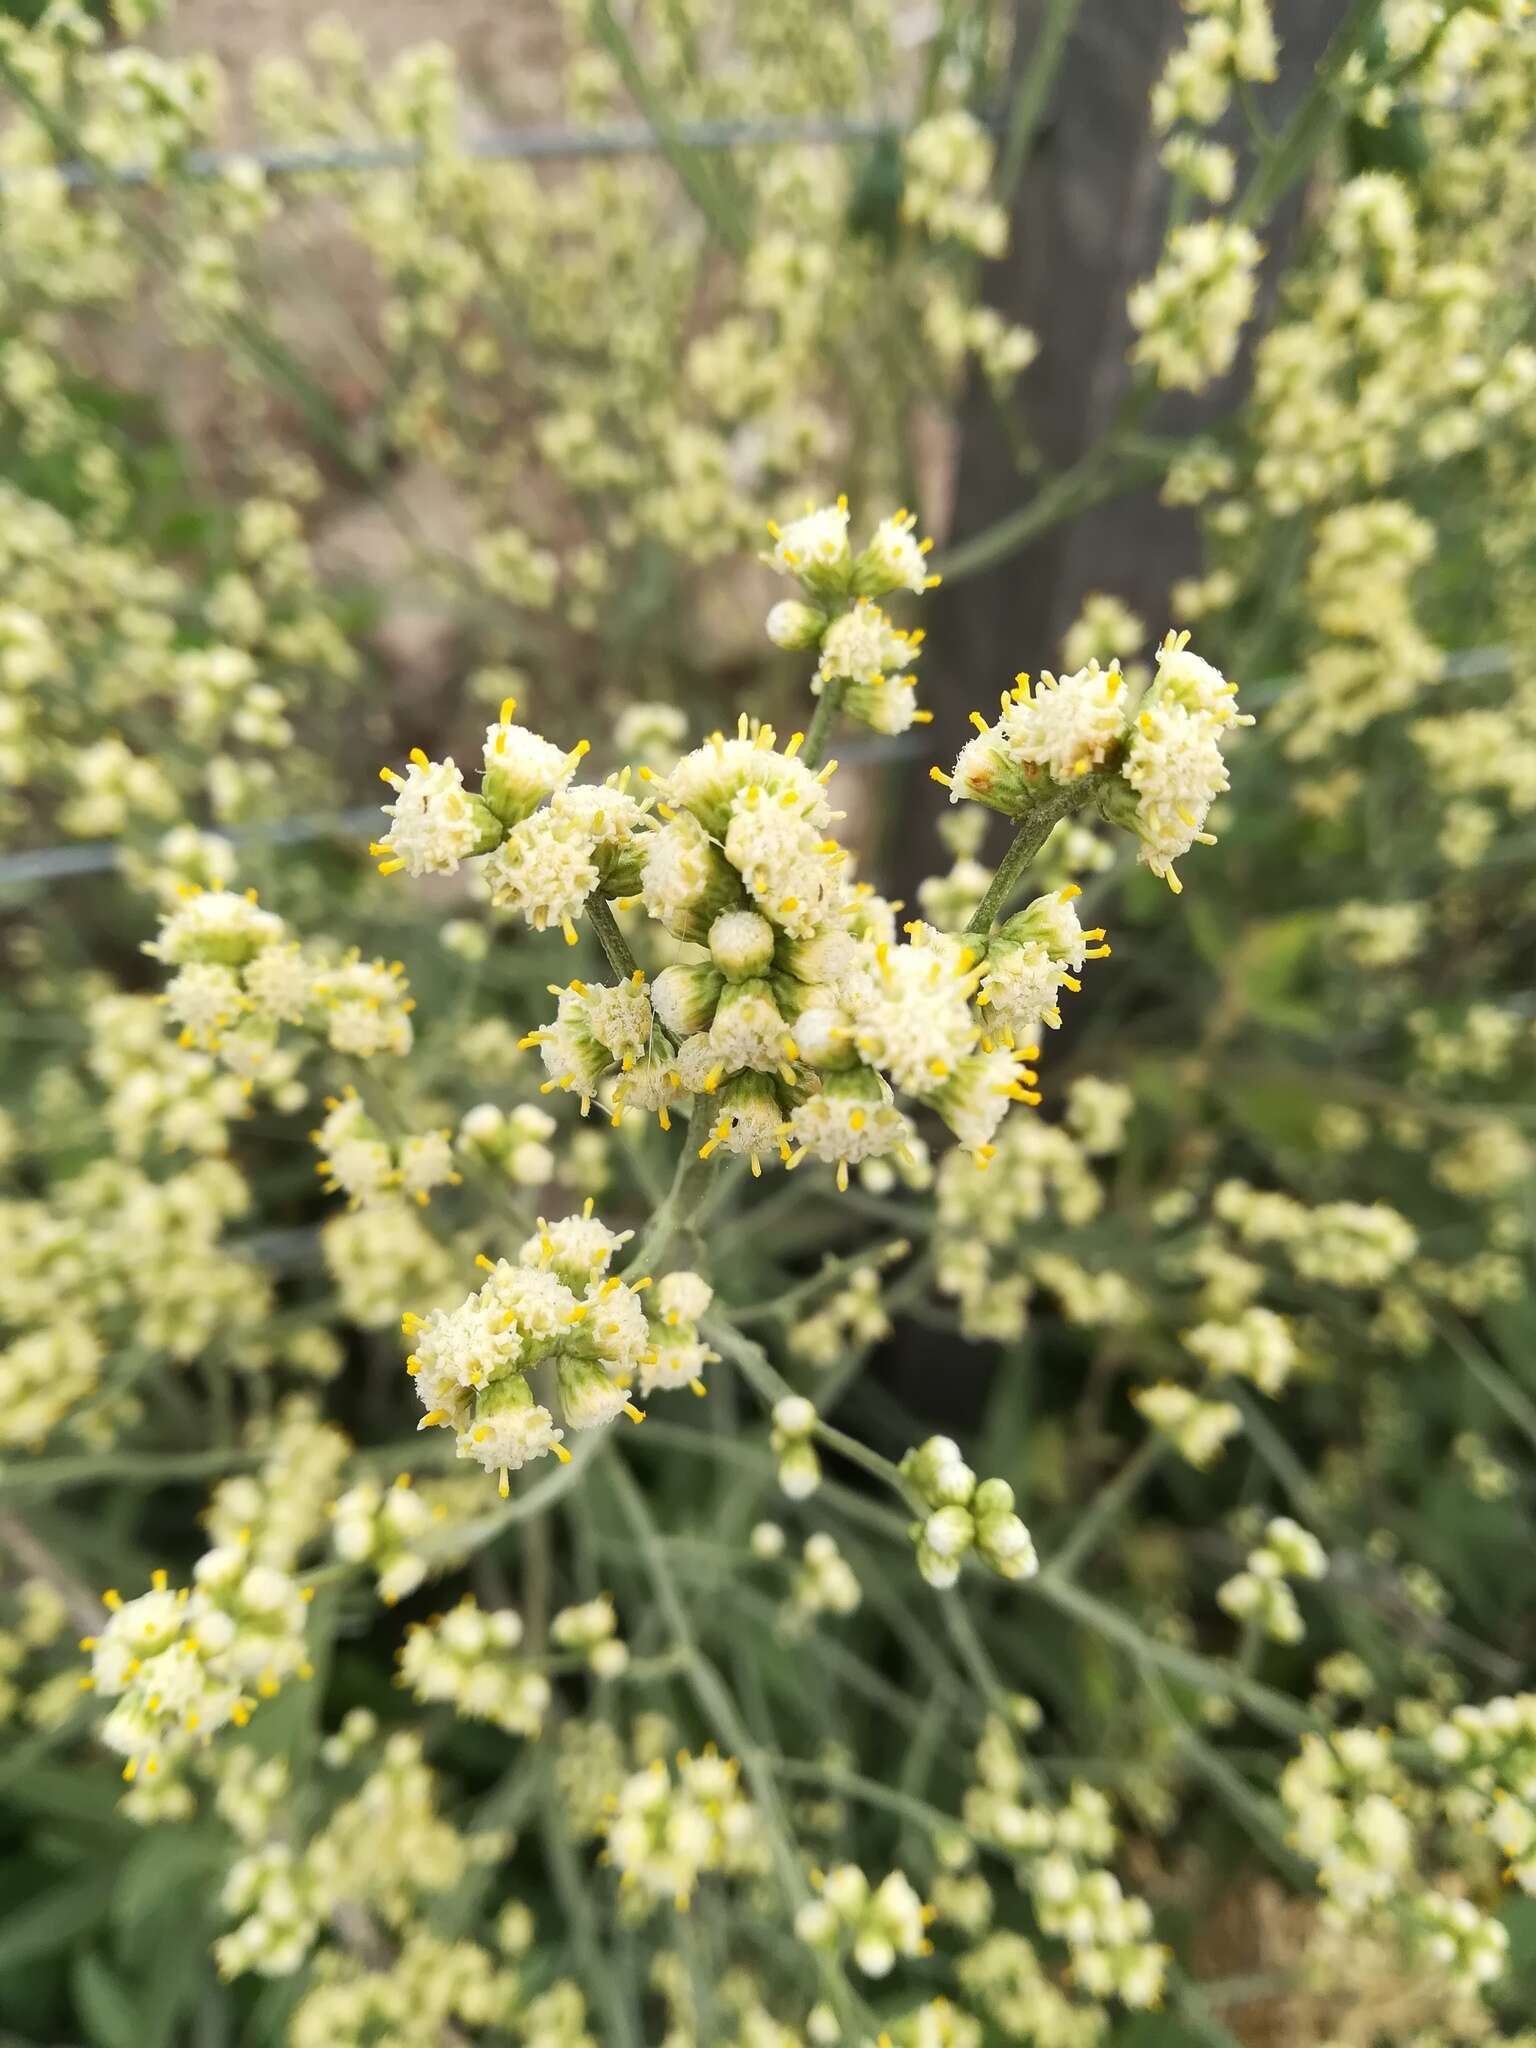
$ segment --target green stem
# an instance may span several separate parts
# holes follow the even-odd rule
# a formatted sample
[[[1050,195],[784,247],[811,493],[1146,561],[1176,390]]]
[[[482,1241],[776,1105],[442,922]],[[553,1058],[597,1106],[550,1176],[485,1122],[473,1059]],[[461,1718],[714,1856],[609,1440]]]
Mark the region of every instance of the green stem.
[[[219,1450],[207,1452],[159,1453],[124,1451],[105,1456],[62,1457],[0,1468],[0,1500],[65,1490],[75,1486],[129,1483],[156,1485],[203,1480],[216,1475],[252,1469],[261,1462],[259,1453],[248,1450]]]
[[[1235,206],[1231,219],[1253,225],[1267,218],[1287,191],[1308,169],[1345,115],[1334,96],[1344,70],[1380,12],[1381,0],[1354,0],[1318,62],[1314,82],[1275,141]]]
[[[1289,1698],[1223,1664],[1146,1635],[1128,1615],[1064,1579],[1052,1568],[1019,1585],[1023,1594],[1039,1596],[1130,1653],[1139,1664],[1156,1666],[1200,1689],[1237,1699],[1255,1719],[1289,1735],[1316,1727],[1316,1717]],[[738,1367],[766,1402],[774,1402],[793,1391],[758,1346],[717,1315],[706,1320],[705,1335]],[[897,1466],[864,1444],[818,1419],[814,1433],[819,1444],[851,1461],[896,1494],[910,1511],[915,1506]]]
[[[997,183],[999,195],[1005,205],[1011,198],[1028,161],[1030,148],[1064,58],[1073,24],[1083,0],[1049,0],[1046,18],[1014,97]]]
[[[685,1659],[685,1678],[724,1749],[738,1757],[766,1826],[778,1882],[792,1916],[811,1895],[767,1754],[754,1740],[719,1672],[704,1655],[668,1565],[660,1537],[642,1493],[622,1459],[614,1463],[613,1489],[620,1509],[629,1524],[670,1634]],[[865,2016],[833,1959],[820,1958],[821,1980],[845,2028],[856,2027]]]
[[[1092,1500],[1065,1543],[1054,1554],[1051,1561],[1053,1575],[1064,1581],[1072,1578],[1145,1481],[1169,1451],[1167,1438],[1151,1434]]]
[[[619,2048],[639,2048],[632,2004],[608,1964],[592,1897],[592,1886],[573,1849],[551,1770],[546,1781],[541,1813],[541,1831],[546,1867],[552,1879],[581,1967],[584,1988],[604,2011],[606,2036]]]
[[[1436,1318],[1437,1326],[1443,1339],[1454,1351],[1465,1368],[1532,1445],[1536,1447],[1536,1406],[1523,1391],[1476,1342],[1471,1333],[1447,1311]]]
[[[661,1260],[674,1239],[685,1227],[699,1206],[713,1173],[722,1170],[699,1156],[701,1147],[709,1138],[712,1114],[709,1096],[701,1094],[694,1098],[683,1146],[678,1158],[671,1186],[643,1232],[626,1267],[626,1276],[642,1276]]]
[[[1134,437],[1157,395],[1155,386],[1145,377],[1134,380],[1105,436],[1076,462],[1042,486],[1028,503],[947,551],[935,564],[946,583],[977,573],[1010,556],[1042,533],[1098,503],[1121,494],[1164,472],[1170,465],[1175,443],[1154,451]]]
[[[878,1272],[906,1256],[912,1249],[910,1239],[900,1238],[885,1245],[827,1260],[816,1274],[783,1290],[774,1299],[731,1308],[732,1323],[739,1325],[757,1322],[787,1322],[795,1320],[806,1310],[808,1304],[832,1293],[846,1278],[865,1268]]]
[[[586,900],[587,915],[611,969],[620,979],[627,980],[642,971],[619,927],[607,899],[595,889]]]
[[[996,918],[1011,897],[1022,875],[1030,866],[1059,822],[1083,809],[1116,778],[1102,771],[1086,776],[1041,798],[1018,824],[1016,834],[983,899],[965,929],[970,933],[982,935],[989,933]]]
[[[912,1795],[837,1766],[783,1757],[765,1757],[765,1762],[781,1778],[790,1783],[816,1785],[904,1817],[932,1837],[955,1832],[984,1846],[991,1846],[961,1820]]]
[[[840,707],[846,688],[846,680],[838,678],[827,683],[817,701],[800,757],[806,766],[815,769],[821,766],[836,715]]]
[[[1056,1577],[1050,1569],[1022,1585],[1026,1594],[1038,1596],[1129,1653],[1136,1663],[1157,1667],[1197,1688],[1236,1699],[1255,1719],[1288,1736],[1310,1731],[1319,1725],[1315,1716],[1290,1698],[1218,1662],[1147,1635],[1123,1611]]]
[[[1169,1722],[1175,1740],[1195,1774],[1201,1776],[1291,1883],[1304,1891],[1311,1886],[1316,1872],[1287,1841],[1283,1813],[1277,1801],[1258,1792],[1225,1756],[1210,1743],[1185,1718],[1161,1681],[1150,1672],[1144,1674],[1150,1693]]]
[[[712,163],[690,145],[672,117],[663,92],[658,91],[647,76],[631,38],[608,0],[591,0],[589,32],[609,51],[628,89],[654,133],[660,153],[667,160],[713,234],[737,259],[744,255],[751,239],[742,184],[730,154],[724,151]]]

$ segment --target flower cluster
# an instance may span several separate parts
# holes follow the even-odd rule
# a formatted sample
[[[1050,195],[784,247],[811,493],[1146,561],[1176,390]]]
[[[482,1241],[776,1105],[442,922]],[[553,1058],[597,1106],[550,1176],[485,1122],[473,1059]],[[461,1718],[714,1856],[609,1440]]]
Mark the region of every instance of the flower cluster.
[[[415,1006],[400,962],[365,961],[355,949],[330,962],[308,954],[277,915],[260,907],[253,889],[242,894],[187,884],[184,901],[163,917],[159,934],[143,950],[176,971],[164,991],[168,1013],[180,1027],[180,1045],[213,1051],[244,1085],[288,1078],[277,1048],[282,1026],[300,1026],[336,1051],[360,1058],[409,1052],[413,1041],[411,1013]]]
[[[564,1433],[600,1427],[624,1412],[637,1422],[644,1418],[627,1393],[643,1365],[658,1363],[641,1295],[650,1278],[630,1284],[607,1271],[630,1232],[613,1233],[593,1216],[590,1199],[581,1213],[541,1225],[519,1248],[514,1260],[478,1258],[489,1278],[453,1310],[405,1315],[402,1327],[414,1346],[407,1363],[426,1413],[419,1427],[445,1426],[455,1434],[457,1454],[499,1473],[503,1495],[510,1472],[547,1453],[569,1462]],[[557,1427],[550,1409],[537,1399],[529,1376],[540,1366],[547,1368],[565,1427]]]
[[[1096,1788],[1077,1781],[1060,1806],[1040,1799],[1022,1803],[1030,1775],[1004,1722],[991,1716],[976,1751],[977,1779],[964,1796],[966,1824],[980,1837],[1016,1859],[1019,1879],[1029,1890],[1040,1928],[1069,1945],[1074,1983],[1095,1999],[1117,1998],[1131,2009],[1154,2007],[1161,2002],[1169,1958],[1167,1949],[1150,1938],[1153,1921],[1146,1900],[1127,1895],[1107,1865],[1119,1841],[1108,1800]]]
[[[1139,336],[1132,359],[1149,367],[1162,387],[1199,392],[1233,366],[1242,331],[1254,310],[1262,246],[1252,232],[1241,224],[1211,219],[1173,229],[1156,273],[1133,288],[1126,307]]]
[[[795,1924],[798,1938],[818,1948],[846,1947],[858,1969],[866,1976],[879,1979],[890,1974],[899,1958],[925,1956],[933,1948],[926,1931],[934,1916],[903,1872],[895,1869],[873,1887],[864,1871],[855,1864],[842,1864],[825,1873],[813,1873],[817,1896],[799,1909]]]
[[[794,1501],[810,1497],[822,1483],[821,1463],[814,1439],[819,1419],[813,1403],[800,1395],[787,1395],[774,1405],[770,1445],[778,1463],[778,1483],[785,1495]]]
[[[590,895],[623,896],[636,887],[643,808],[627,791],[627,774],[603,784],[572,786],[572,779],[589,746],[584,740],[566,752],[514,720],[516,700],[503,701],[498,719],[486,728],[479,793],[469,792],[453,760],[434,762],[416,748],[403,775],[385,767],[379,774],[397,793],[384,810],[391,821],[388,831],[370,847],[384,874],[452,875],[468,860],[479,859],[478,873],[493,906],[519,913],[533,929],[560,928],[571,945],[577,943],[575,922]]]
[[[366,1478],[345,1490],[330,1506],[332,1543],[336,1558],[349,1565],[367,1565],[374,1574],[379,1598],[391,1606],[421,1586],[432,1566],[426,1539],[447,1516],[447,1506],[433,1501],[413,1484],[410,1474],[401,1473],[388,1488]]]
[[[605,1594],[583,1603],[560,1610],[553,1616],[550,1626],[550,1640],[557,1648],[578,1653],[595,1676],[610,1679],[621,1675],[628,1665],[628,1648],[618,1634],[618,1620],[611,1598]]]
[[[626,1891],[633,1891],[646,1910],[665,1900],[686,1911],[703,1874],[750,1875],[763,1869],[767,1846],[758,1810],[740,1788],[738,1762],[709,1748],[697,1756],[680,1751],[673,1770],[660,1758],[622,1780],[603,1826],[605,1853]]]
[[[907,1454],[900,1467],[902,1476],[928,1513],[911,1531],[920,1572],[929,1584],[942,1589],[956,1585],[965,1556],[973,1550],[984,1564],[1006,1580],[1031,1577],[1038,1569],[1038,1560],[1028,1528],[1014,1511],[1014,1491],[1003,1479],[978,1480],[951,1439],[935,1436]]]
[[[1131,1398],[1148,1423],[1170,1442],[1181,1457],[1198,1469],[1205,1469],[1222,1455],[1228,1439],[1243,1429],[1242,1411],[1229,1401],[1211,1401],[1174,1382],[1164,1381],[1134,1390]]]
[[[538,1736],[552,1696],[549,1682],[541,1672],[513,1656],[522,1641],[522,1621],[513,1609],[482,1610],[468,1594],[456,1606],[425,1624],[410,1625],[399,1654],[400,1681],[420,1702],[446,1702],[467,1719],[486,1721],[509,1733],[530,1737]]]
[[[313,1142],[325,1154],[316,1170],[326,1177],[326,1192],[344,1192],[352,1209],[371,1207],[408,1197],[425,1207],[434,1188],[460,1184],[462,1177],[454,1166],[452,1132],[447,1128],[406,1137],[392,1144],[366,1110],[355,1089],[348,1087],[340,1097],[327,1097],[325,1121],[310,1134]]]
[[[1010,1052],[982,1050],[982,1017],[971,1005],[981,977],[977,952],[916,922],[908,927],[909,944],[893,944],[890,906],[845,882],[845,852],[826,832],[832,817],[823,788],[830,770],[813,773],[798,760],[799,736],[779,751],[771,729],[744,721],[734,740],[717,734],[658,781],[660,826],[646,840],[641,894],[648,910],[673,936],[704,955],[663,969],[650,989],[654,1017],[673,1042],[665,1056],[640,1056],[616,1084],[616,1101],[664,1108],[669,1092],[713,1097],[705,1158],[718,1148],[748,1157],[758,1171],[765,1156],[793,1167],[808,1155],[837,1165],[841,1186],[851,1164],[906,1150],[911,1126],[893,1098],[898,1089],[935,1108],[965,1145],[982,1156],[1011,1099],[1029,1100]]]
[[[769,524],[774,546],[765,559],[778,571],[798,579],[805,597],[776,604],[767,617],[767,635],[775,645],[788,650],[817,651],[820,659],[810,687],[818,697],[835,690],[835,701],[846,714],[886,735],[900,734],[932,716],[916,708],[915,676],[909,671],[920,655],[923,633],[898,628],[874,600],[900,591],[919,595],[940,581],[926,566],[931,540],[915,540],[915,516],[904,509],[880,522],[864,549],[855,556],[848,536],[849,512],[846,497],[831,505],[808,505],[804,515],[786,525]]]
[[[1319,1541],[1290,1517],[1271,1518],[1262,1543],[1248,1553],[1245,1569],[1223,1583],[1217,1593],[1218,1602],[1232,1617],[1260,1628],[1269,1638],[1286,1644],[1301,1641],[1305,1629],[1289,1580],[1318,1580],[1327,1573],[1328,1559]]]
[[[210,1550],[197,1562],[191,1586],[172,1591],[164,1571],[156,1572],[151,1590],[126,1603],[114,1589],[102,1597],[109,1614],[99,1633],[81,1642],[91,1655],[91,1671],[83,1683],[113,1704],[100,1729],[101,1740],[124,1757],[123,1777],[131,1782],[142,1772],[150,1777],[229,1724],[243,1725],[258,1702],[275,1694],[286,1679],[311,1673],[305,1654],[305,1594],[292,1578],[273,1566],[253,1561],[241,1545]]]
[[[1366,1929],[1382,1914],[1390,1915],[1400,1939],[1428,1976],[1472,1993],[1502,1976],[1508,1956],[1509,1934],[1502,1921],[1447,1885],[1426,1882],[1423,1859],[1431,1855],[1436,1804],[1452,1827],[1484,1824],[1516,1863],[1533,1831],[1523,1729],[1528,1722],[1523,1699],[1504,1699],[1461,1710],[1431,1730],[1430,1747],[1444,1768],[1467,1775],[1431,1801],[1395,1752],[1388,1732],[1350,1728],[1327,1737],[1308,1735],[1281,1776],[1279,1793],[1294,1822],[1291,1840],[1316,1870],[1332,1917],[1349,1928]],[[1480,1746],[1485,1757],[1512,1756],[1516,1791],[1488,1796],[1500,1773],[1477,1757]],[[1502,1731],[1485,1745],[1465,1736],[1478,1729]]]
[[[986,128],[968,111],[957,108],[930,117],[911,130],[903,145],[904,180],[902,214],[935,239],[955,239],[987,257],[998,257],[1006,247],[1007,223],[1003,208],[987,195],[993,166],[994,144]]]
[[[937,1186],[936,1279],[940,1292],[958,1301],[963,1332],[971,1338],[1017,1339],[1026,1328],[1031,1297],[1037,1284],[1058,1288],[1066,1276],[1038,1247],[1047,1220],[1076,1229],[1093,1221],[1103,1207],[1104,1192],[1081,1143],[1068,1126],[1014,1117],[1000,1131],[994,1167],[983,1184],[974,1173],[955,1170],[963,1162],[946,1160],[939,1169]],[[1108,1296],[1117,1276],[1099,1275],[1098,1319],[1113,1321]],[[1117,1288],[1129,1309],[1133,1302],[1122,1284]]]
[[[387,1738],[375,1769],[307,1841],[295,1842],[278,1809],[253,1803],[243,1835],[247,1850],[232,1863],[220,1897],[223,1910],[236,1924],[214,1944],[215,1959],[222,1975],[288,1976],[302,1965],[329,1921],[362,1911],[403,1932],[418,1919],[422,1902],[452,1891],[476,1864],[500,1861],[508,1839],[491,1831],[465,1837],[438,1812],[437,1780],[423,1759],[420,1736],[402,1730]],[[225,1801],[226,1817],[241,1820]]]
[[[1092,797],[1108,821],[1131,829],[1140,841],[1139,858],[1178,890],[1173,864],[1197,842],[1214,843],[1203,828],[1211,804],[1230,784],[1220,742],[1227,731],[1254,721],[1236,708],[1236,686],[1188,648],[1188,634],[1169,634],[1161,645],[1152,681],[1136,701],[1118,665],[1102,671],[1095,661],[1067,676],[1043,675],[1033,686],[1026,675],[1003,697],[1000,717],[990,724],[974,713],[977,734],[961,751],[951,772],[934,769],[934,778],[949,788],[951,801],[974,800],[1020,820],[1048,804],[1078,809]]]
[[[816,1531],[806,1539],[784,1618],[789,1632],[801,1629],[821,1613],[847,1617],[858,1610],[863,1596],[857,1577],[830,1532]]]

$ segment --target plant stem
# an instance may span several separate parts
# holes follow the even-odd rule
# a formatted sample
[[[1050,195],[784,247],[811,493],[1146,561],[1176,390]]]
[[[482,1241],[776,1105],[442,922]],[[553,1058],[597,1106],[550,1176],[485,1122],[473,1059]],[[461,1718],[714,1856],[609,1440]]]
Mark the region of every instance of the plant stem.
[[[1457,1319],[1448,1312],[1436,1317],[1437,1326],[1443,1339],[1454,1351],[1466,1369],[1532,1445],[1536,1447],[1536,1406],[1518,1385],[1496,1363]]]
[[[573,1850],[552,1772],[547,1775],[541,1807],[541,1832],[545,1858],[581,1966],[584,1987],[605,2013],[605,2032],[616,2048],[635,2048],[638,2041],[630,2002],[607,1962],[587,1873],[582,1869]]]
[[[1138,1663],[1157,1666],[1185,1682],[1238,1700],[1255,1718],[1289,1735],[1316,1727],[1316,1718],[1288,1697],[1219,1662],[1150,1637],[1123,1611],[1089,1594],[1048,1568],[1033,1580],[1019,1582],[1021,1593],[1041,1597],[1130,1653]],[[774,1402],[792,1390],[758,1346],[717,1315],[706,1320],[705,1335],[740,1368],[765,1401]],[[814,1432],[817,1442],[845,1457],[895,1493],[909,1510],[919,1512],[896,1465],[864,1444],[818,1419]]]
[[[607,899],[595,889],[586,900],[587,915],[611,969],[621,979],[629,979],[641,971],[633,953],[618,925]]]
[[[1043,532],[1099,502],[1123,493],[1168,469],[1177,443],[1155,450],[1133,437],[1158,394],[1149,379],[1134,380],[1106,434],[1076,462],[1043,485],[1026,504],[948,550],[935,564],[946,583],[978,573],[1013,554]]]
[[[1030,148],[1066,52],[1068,39],[1083,0],[1048,0],[1047,14],[1014,96],[997,182],[998,196],[1005,206],[1011,198],[1028,161]]]
[[[621,1459],[613,1467],[613,1489],[621,1511],[629,1524],[667,1626],[685,1660],[684,1675],[722,1745],[739,1759],[768,1831],[777,1879],[792,1915],[812,1894],[793,1846],[793,1839],[767,1753],[755,1742],[719,1672],[702,1651],[666,1559],[661,1539],[641,1490]],[[856,2026],[864,2018],[845,1978],[831,1958],[821,1958],[822,1982],[845,2028]]]
[[[1234,1698],[1256,1719],[1278,1731],[1291,1736],[1317,1728],[1317,1718],[1290,1698],[1216,1661],[1148,1636],[1121,1610],[1060,1579],[1049,1569],[1021,1586],[1026,1595],[1035,1595],[1084,1623],[1098,1635],[1119,1645],[1138,1663],[1152,1665],[1200,1689]]]
[[[846,688],[845,679],[838,678],[827,683],[817,701],[800,756],[806,767],[820,768],[831,734],[831,730]]]
[[[62,1457],[0,1468],[0,1495],[8,1499],[55,1492],[83,1485],[98,1486],[108,1483],[140,1483],[148,1486],[203,1480],[214,1475],[252,1469],[261,1462],[259,1453],[243,1449],[184,1453],[120,1452],[103,1456]]]
[[[1018,824],[1017,832],[983,899],[966,927],[968,933],[986,935],[1057,823],[1087,806],[1114,778],[1102,770],[1041,798]]]
[[[1169,1451],[1167,1438],[1150,1434],[1120,1469],[1098,1492],[1079,1520],[1068,1539],[1051,1558],[1052,1574],[1062,1581],[1070,1580],[1146,1479]]]
[[[1380,12],[1381,0],[1354,0],[1318,62],[1313,83],[1248,183],[1230,217],[1253,226],[1267,217],[1287,191],[1305,173],[1344,116],[1334,94],[1346,66]]]
[[[23,1570],[46,1581],[63,1599],[76,1626],[87,1631],[94,1631],[102,1625],[106,1613],[101,1602],[56,1559],[48,1548],[18,1516],[6,1513],[0,1516],[0,1550],[7,1551]]]
[[[709,1097],[702,1094],[695,1096],[686,1132],[669,1191],[651,1218],[639,1240],[626,1267],[626,1277],[646,1274],[664,1255],[672,1241],[692,1217],[714,1172],[722,1171],[699,1156],[701,1146],[709,1139],[712,1111]]]

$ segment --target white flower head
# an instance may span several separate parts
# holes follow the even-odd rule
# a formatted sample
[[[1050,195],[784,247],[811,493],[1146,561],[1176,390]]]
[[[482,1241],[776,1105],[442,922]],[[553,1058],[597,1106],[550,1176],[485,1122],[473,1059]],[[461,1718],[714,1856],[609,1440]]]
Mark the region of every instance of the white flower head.
[[[461,773],[451,758],[435,763],[419,749],[415,749],[404,777],[386,768],[380,774],[396,791],[395,800],[382,808],[392,823],[381,839],[369,846],[383,875],[404,870],[417,877],[429,874],[453,874],[467,858],[489,851],[501,839],[503,826],[482,800],[466,790]]]
[[[525,1379],[515,1373],[485,1389],[476,1397],[473,1414],[457,1433],[458,1456],[479,1463],[488,1472],[497,1472],[505,1489],[508,1474],[548,1452],[568,1458],[562,1447],[563,1431],[555,1427],[551,1413],[536,1401]]]
[[[511,826],[535,812],[540,805],[567,786],[587,749],[584,742],[566,752],[532,731],[510,721],[516,703],[508,698],[502,705],[500,718],[486,729],[483,757],[482,796],[485,803],[504,826]]]
[[[836,503],[818,508],[809,504],[804,515],[781,526],[771,522],[768,530],[775,544],[766,559],[782,573],[793,575],[814,594],[831,594],[844,588],[853,563],[848,536],[849,512],[846,498],[840,498]]]
[[[854,587],[865,595],[876,596],[901,589],[919,595],[940,582],[929,570],[927,557],[933,542],[915,539],[915,515],[904,509],[882,520],[854,566]]]
[[[562,819],[548,809],[523,817],[484,861],[482,871],[494,905],[518,911],[535,931],[559,926],[569,944],[576,944],[575,920],[600,880],[594,838],[574,821]]]
[[[181,903],[163,918],[157,940],[145,944],[144,951],[168,965],[201,963],[240,967],[265,948],[287,938],[283,919],[259,907],[254,889],[242,894],[223,889],[205,890],[191,884]]]
[[[1108,752],[1125,736],[1128,714],[1125,683],[1117,664],[1103,670],[1092,660],[1086,666],[1059,678],[1044,671],[1032,687],[1028,676],[1021,676],[1011,697],[1004,704],[1001,725],[1010,754],[1020,763],[1029,762],[1045,770],[1055,782],[1066,784],[1102,765]]]
[[[1141,709],[1135,722],[1122,775],[1138,798],[1133,823],[1141,843],[1139,858],[1177,892],[1180,885],[1171,865],[1196,843],[1215,844],[1214,836],[1204,831],[1204,822],[1213,800],[1230,786],[1215,727],[1208,717],[1172,699]]]
[[[880,607],[867,598],[860,598],[825,629],[816,680],[819,686],[840,679],[856,683],[879,684],[888,674],[908,668],[921,654],[921,635],[898,630]]]

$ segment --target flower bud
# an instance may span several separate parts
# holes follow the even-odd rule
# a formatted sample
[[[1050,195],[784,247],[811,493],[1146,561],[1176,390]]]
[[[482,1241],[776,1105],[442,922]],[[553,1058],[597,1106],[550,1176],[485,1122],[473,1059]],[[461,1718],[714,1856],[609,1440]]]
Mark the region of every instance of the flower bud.
[[[708,944],[714,966],[732,982],[765,975],[773,959],[776,934],[768,920],[753,910],[726,911],[716,919],[710,930]]]
[[[817,645],[827,625],[827,614],[798,600],[783,600],[772,606],[766,621],[767,636],[774,645],[787,651],[805,651]]]

